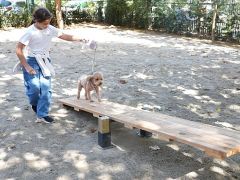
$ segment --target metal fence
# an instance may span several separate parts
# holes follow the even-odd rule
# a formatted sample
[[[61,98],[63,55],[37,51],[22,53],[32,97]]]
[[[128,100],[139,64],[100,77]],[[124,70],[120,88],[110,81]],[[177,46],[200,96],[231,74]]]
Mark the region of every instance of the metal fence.
[[[163,30],[168,32],[172,32],[180,34],[192,35],[198,36],[206,38],[210,38],[211,34],[212,25],[213,3],[201,3],[197,4],[189,3],[182,4],[178,3],[173,3],[171,4],[159,4],[156,6],[152,7],[152,11],[150,16],[150,25],[153,29],[158,30]],[[230,0],[227,4],[223,4],[219,7],[216,22],[216,29],[215,34],[217,39],[221,40],[238,41],[240,40],[240,14],[239,3],[234,2],[230,3]],[[162,7],[166,7],[164,11]],[[199,13],[201,9],[203,12]]]

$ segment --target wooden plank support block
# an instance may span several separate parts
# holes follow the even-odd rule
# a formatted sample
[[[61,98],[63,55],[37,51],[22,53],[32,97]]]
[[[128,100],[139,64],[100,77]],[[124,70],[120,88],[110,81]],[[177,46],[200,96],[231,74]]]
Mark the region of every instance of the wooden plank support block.
[[[105,116],[102,116],[98,118],[98,145],[102,147],[103,148],[108,148],[112,146],[111,143],[111,139],[110,122],[109,117]]]

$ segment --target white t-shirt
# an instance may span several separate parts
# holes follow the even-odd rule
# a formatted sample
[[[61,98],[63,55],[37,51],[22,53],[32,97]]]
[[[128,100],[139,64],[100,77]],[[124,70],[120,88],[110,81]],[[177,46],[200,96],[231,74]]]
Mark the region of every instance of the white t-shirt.
[[[48,27],[46,29],[40,30],[35,27],[33,23],[32,25],[28,27],[24,35],[20,38],[19,42],[20,42],[26,46],[26,50],[27,50],[25,55],[30,56],[32,56],[32,53],[41,53],[39,54],[45,53],[49,53],[50,49],[51,42],[52,38],[61,36],[64,33],[59,29],[58,29],[51,25],[48,25]]]

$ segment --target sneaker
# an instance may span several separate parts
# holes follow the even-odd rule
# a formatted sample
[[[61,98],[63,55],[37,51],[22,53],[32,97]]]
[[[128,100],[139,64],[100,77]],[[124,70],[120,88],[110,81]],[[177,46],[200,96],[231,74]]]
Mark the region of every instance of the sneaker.
[[[34,122],[39,123],[43,122],[46,123],[51,123],[55,120],[51,117],[49,116],[45,116],[47,117],[37,118],[38,119]]]
[[[42,120],[42,119],[43,118],[37,118],[35,122],[38,123],[44,122]]]
[[[32,106],[32,110],[36,113],[37,113],[37,106],[33,105]]]

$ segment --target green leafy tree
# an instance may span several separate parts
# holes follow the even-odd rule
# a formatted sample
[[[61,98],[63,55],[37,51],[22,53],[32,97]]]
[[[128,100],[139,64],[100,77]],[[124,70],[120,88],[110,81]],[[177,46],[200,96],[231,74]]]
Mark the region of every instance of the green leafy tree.
[[[107,0],[107,4],[105,12],[105,22],[109,24],[118,25],[124,25],[124,18],[126,18],[128,8],[126,0]]]
[[[151,22],[150,20],[151,16],[151,2],[152,4],[151,0],[133,0],[133,2],[130,7],[132,11],[133,15],[133,21],[134,27],[147,29],[150,26]]]

